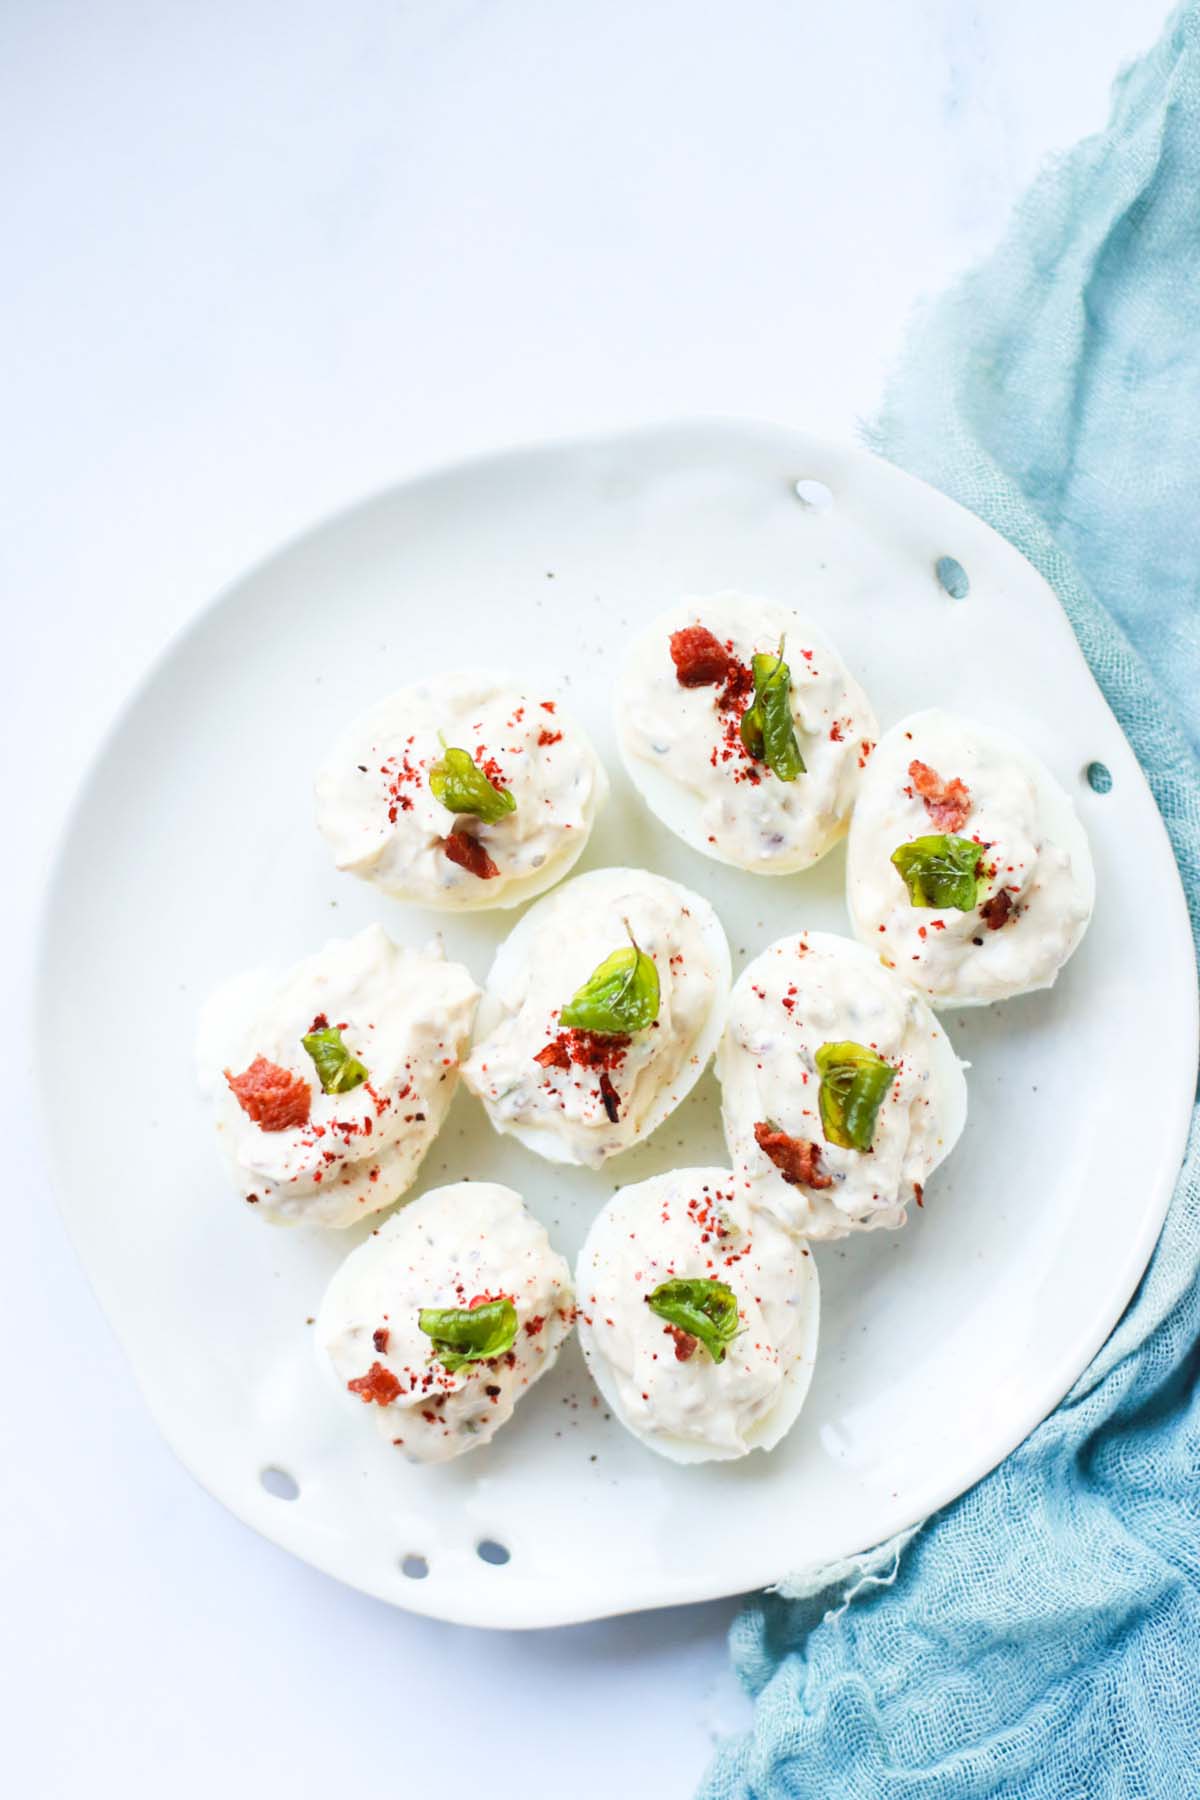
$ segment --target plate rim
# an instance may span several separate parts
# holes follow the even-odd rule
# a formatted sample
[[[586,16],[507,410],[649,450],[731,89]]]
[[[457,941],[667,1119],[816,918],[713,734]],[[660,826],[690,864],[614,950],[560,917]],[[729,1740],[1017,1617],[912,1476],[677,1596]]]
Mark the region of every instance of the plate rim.
[[[792,460],[808,448],[858,466],[887,470],[888,478],[934,496],[975,531],[986,531],[1011,565],[1040,584],[1060,640],[1070,648],[1127,755],[1128,771],[1140,782],[1171,877],[1163,937],[1178,939],[1192,990],[1188,1053],[1167,1103],[1149,1195],[1104,1306],[1055,1363],[1074,1370],[1064,1384],[1060,1372],[1037,1388],[1035,1398],[1009,1413],[1013,1426],[994,1440],[1003,1447],[974,1458],[969,1476],[908,1489],[880,1543],[908,1530],[966,1493],[1011,1454],[1067,1397],[1118,1325],[1152,1258],[1177,1183],[1192,1115],[1194,1074],[1200,1053],[1200,997],[1196,983],[1196,953],[1181,876],[1165,826],[1144,771],[1090,667],[1058,596],[1044,575],[1004,535],[943,491],[850,438],[821,436],[776,420],[718,413],[682,416],[589,432],[503,443],[409,471],[315,518],[253,559],[174,628],[122,696],[89,753],[62,813],[37,899],[32,958],[34,1120],[58,1214],[106,1325],[120,1346],[151,1419],[173,1453],[203,1490],[259,1535],[335,1580],[413,1614],[490,1629],[539,1629],[714,1599],[780,1585],[804,1567],[782,1570],[747,1560],[734,1585],[728,1574],[705,1579],[701,1570],[663,1576],[630,1603],[577,1585],[566,1604],[547,1603],[544,1586],[509,1576],[484,1589],[448,1584],[426,1599],[418,1582],[405,1583],[405,1592],[347,1576],[314,1546],[289,1543],[286,1514],[274,1511],[269,1529],[257,1494],[243,1502],[216,1490],[178,1441],[168,1413],[159,1407],[106,1302],[73,1225],[67,1197],[68,1181],[52,1127],[48,993],[53,979],[53,927],[57,901],[77,824],[132,715],[178,655],[272,566],[407,491],[478,473],[496,463],[535,462],[629,445],[711,434],[776,441]]]

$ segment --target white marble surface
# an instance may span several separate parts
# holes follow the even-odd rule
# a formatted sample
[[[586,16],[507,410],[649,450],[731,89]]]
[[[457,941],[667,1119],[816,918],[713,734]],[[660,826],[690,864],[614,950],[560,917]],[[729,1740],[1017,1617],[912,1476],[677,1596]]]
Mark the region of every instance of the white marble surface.
[[[31,930],[51,843],[82,764],[147,660],[216,588],[305,522],[422,465],[492,444],[664,416],[722,411],[781,418],[844,437],[873,406],[911,305],[989,245],[1042,157],[1102,123],[1111,73],[1158,32],[1162,0],[863,0],[844,6],[780,0],[339,0],[206,0],[10,0],[0,13],[0,135],[4,180],[2,522],[10,878],[4,885],[6,1017],[24,1021]],[[250,1794],[423,1790],[440,1775],[500,1793],[500,1770],[567,1770],[577,1796],[688,1794],[715,1735],[743,1716],[724,1662],[729,1604],[526,1637],[478,1635],[409,1618],[340,1588],[249,1535],[191,1483],[158,1440],[58,1225],[17,1068],[6,1086],[9,1212],[0,1417],[0,1671],[6,1771],[22,1797]]]

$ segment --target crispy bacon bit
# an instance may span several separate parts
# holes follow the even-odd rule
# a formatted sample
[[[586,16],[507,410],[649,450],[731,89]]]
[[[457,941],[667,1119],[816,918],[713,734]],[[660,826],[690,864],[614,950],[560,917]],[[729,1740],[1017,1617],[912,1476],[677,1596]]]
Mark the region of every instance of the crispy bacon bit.
[[[573,1065],[594,1070],[616,1068],[620,1066],[631,1041],[629,1035],[620,1033],[604,1034],[581,1029],[559,1032],[533,1059],[544,1067],[568,1068]]]
[[[265,1132],[277,1132],[304,1126],[310,1120],[311,1088],[306,1081],[259,1055],[241,1075],[234,1076],[227,1068],[224,1072],[229,1086],[246,1115]]]
[[[767,1122],[758,1122],[754,1128],[755,1141],[789,1184],[806,1186],[815,1190],[827,1189],[833,1185],[832,1178],[820,1170],[820,1149],[813,1141],[796,1138],[773,1128]]]
[[[918,1182],[914,1184],[914,1195],[918,1208],[923,1207],[923,1185]]]
[[[722,683],[726,678],[731,660],[729,652],[709,629],[700,625],[693,625],[674,632],[670,640],[670,650],[679,684],[688,687],[708,686]]]
[[[545,1324],[545,1315],[535,1315],[525,1322],[524,1329],[526,1335],[532,1338],[542,1331]]]
[[[469,832],[455,829],[447,838],[442,840],[442,849],[449,860],[482,880],[498,877],[500,871],[480,841]]]
[[[674,1342],[674,1352],[676,1360],[680,1362],[685,1362],[691,1358],[698,1346],[698,1339],[680,1328],[672,1325],[668,1325],[664,1327],[665,1334],[672,1338]]]
[[[320,1013],[315,1016],[309,1028],[311,1034],[329,1028],[329,1022],[326,1014]]]
[[[543,727],[538,733],[537,742],[538,747],[550,747],[561,741],[563,735],[561,731],[551,731]]]
[[[932,767],[915,758],[909,765],[908,773],[916,792],[922,798],[931,821],[943,832],[957,833],[966,821],[971,809],[971,797],[967,785],[957,777],[947,781],[943,780]]]
[[[381,1327],[374,1330],[373,1335],[373,1346],[377,1353],[386,1355],[390,1334],[388,1327]]]
[[[607,1117],[612,1124],[619,1122],[620,1112],[620,1100],[616,1090],[608,1074],[604,1072],[600,1077],[599,1087],[601,1097]]]
[[[359,1394],[365,1404],[374,1402],[382,1406],[390,1404],[401,1392],[401,1383],[393,1373],[376,1360],[365,1376],[347,1381],[349,1391]]]
[[[1013,910],[1012,896],[1007,888],[1002,888],[980,907],[980,912],[989,929],[993,931],[999,930],[1009,919]]]

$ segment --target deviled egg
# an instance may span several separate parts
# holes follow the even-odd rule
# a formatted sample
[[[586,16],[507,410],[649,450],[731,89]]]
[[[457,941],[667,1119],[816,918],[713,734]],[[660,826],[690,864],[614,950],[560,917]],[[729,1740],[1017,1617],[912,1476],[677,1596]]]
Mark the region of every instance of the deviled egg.
[[[678,1463],[733,1459],[775,1447],[796,1420],[812,1377],[818,1338],[819,1290],[815,1262],[808,1249],[764,1216],[751,1217],[730,1170],[690,1167],[619,1190],[594,1221],[577,1262],[576,1283],[580,1341],[590,1372],[618,1419],[648,1447]]]
[[[873,755],[852,820],[847,867],[847,899],[855,933],[872,952],[936,1006],[983,1004],[1051,985],[1085,933],[1094,902],[1094,870],[1087,838],[1070,799],[1040,760],[1007,734],[934,709],[911,716],[889,731]]]
[[[353,722],[327,759],[316,779],[316,822],[340,869],[349,871],[395,897],[447,911],[514,906],[542,892],[566,874],[583,852],[609,783],[587,736],[565,713],[558,698],[487,673],[458,672],[441,675],[400,691]]]
[[[197,1051],[201,1088],[213,1105],[218,1138],[244,1199],[272,1222],[343,1227],[391,1205],[408,1189],[447,1111],[480,993],[466,968],[445,960],[438,945],[420,952],[395,945],[377,924],[348,940],[336,940],[283,974],[268,970],[243,975],[222,986],[201,1012]]]
[[[745,968],[734,987],[715,1066],[722,1089],[722,1117],[739,1199],[800,1237],[834,1239],[856,1229],[903,1225],[909,1202],[921,1203],[927,1178],[954,1146],[965,1124],[967,1097],[963,1069],[931,1008],[858,944],[834,935],[809,931],[774,942]]]
[[[688,599],[659,617],[634,644],[620,683],[615,711],[618,741],[628,774],[653,813],[689,846],[718,861],[761,874],[783,875],[807,868],[824,856],[845,833],[862,772],[872,752],[877,726],[867,697],[824,635],[800,614],[773,602],[724,592],[707,599]]]
[[[496,1183],[465,1181],[428,1192],[391,1218],[349,1254],[329,1284],[317,1318],[317,1344],[343,1394],[371,1411],[377,1429],[411,1461],[428,1464],[448,1460],[489,1441],[512,1414],[519,1399],[553,1364],[576,1316],[568,1266],[516,1192]]]
[[[463,1067],[464,1082],[482,1101],[494,1126],[551,1161],[594,1167],[651,1133],[683,1099],[699,1077],[719,1038],[730,979],[729,952],[722,927],[708,901],[663,877],[635,869],[605,869],[575,878],[531,908],[497,951],[479,1012],[474,1045]]]

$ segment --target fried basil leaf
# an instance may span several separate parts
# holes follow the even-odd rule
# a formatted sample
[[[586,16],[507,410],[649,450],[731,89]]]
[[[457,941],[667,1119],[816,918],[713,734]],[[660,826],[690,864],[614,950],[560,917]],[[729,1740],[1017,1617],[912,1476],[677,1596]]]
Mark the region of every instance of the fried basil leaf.
[[[516,1309],[511,1299],[503,1296],[469,1308],[421,1308],[418,1318],[419,1329],[431,1339],[433,1355],[450,1374],[472,1362],[489,1360],[509,1352],[515,1340],[518,1324]]]
[[[323,1091],[327,1094],[338,1094],[351,1091],[366,1081],[369,1073],[365,1065],[356,1059],[345,1046],[339,1028],[325,1027],[305,1035],[301,1040],[302,1046],[314,1063]]]
[[[632,1033],[647,1028],[657,1019],[660,1005],[660,986],[658,972],[653,959],[639,948],[631,935],[631,944],[614,952],[601,963],[560,1011],[561,1026],[611,1035]]]
[[[791,680],[789,667],[783,660],[783,640],[776,654],[754,654],[752,664],[756,697],[741,719],[740,732],[743,745],[756,760],[764,761],[777,778],[789,783],[806,770],[796,734],[791,704]]]
[[[738,1332],[738,1301],[732,1289],[717,1280],[673,1278],[665,1281],[645,1297],[646,1303],[654,1313],[668,1324],[699,1340],[715,1363],[724,1361],[727,1346]]]
[[[957,836],[931,835],[917,838],[898,847],[890,859],[907,886],[911,905],[915,907],[973,911],[977,904],[980,882],[978,871],[983,847],[972,839]]]
[[[819,1107],[824,1136],[828,1142],[843,1148],[868,1151],[872,1146],[878,1113],[896,1077],[897,1071],[869,1048],[852,1041],[825,1043],[817,1050],[815,1060],[820,1077]]]
[[[442,757],[430,767],[429,786],[435,798],[452,813],[473,815],[485,822],[493,823],[516,811],[516,802],[510,790],[497,788],[464,749],[444,746]]]

